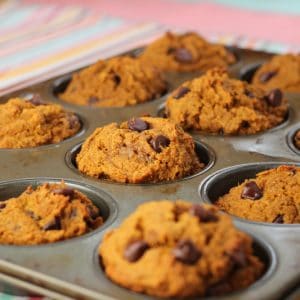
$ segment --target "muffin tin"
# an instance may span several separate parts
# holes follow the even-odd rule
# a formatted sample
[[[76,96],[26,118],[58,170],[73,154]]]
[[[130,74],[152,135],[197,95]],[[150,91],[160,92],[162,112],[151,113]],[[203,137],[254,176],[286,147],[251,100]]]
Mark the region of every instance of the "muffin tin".
[[[77,106],[59,100],[55,95],[65,88],[70,78],[70,73],[4,96],[0,99],[1,103],[14,96],[27,97],[34,93],[39,93],[45,101],[59,103],[67,110],[74,111],[82,121],[83,127],[81,133],[58,144],[28,149],[0,149],[0,201],[19,194],[30,184],[34,186],[44,182],[56,182],[62,178],[71,186],[83,192],[93,200],[103,213],[106,221],[102,227],[86,235],[57,243],[34,246],[22,246],[0,245],[0,271],[33,283],[32,292],[35,284],[70,297],[89,299],[153,299],[142,294],[138,294],[117,286],[106,277],[100,265],[97,250],[106,231],[117,226],[141,203],[152,200],[165,199],[173,200],[184,199],[197,203],[214,201],[216,197],[227,191],[230,187],[246,178],[253,177],[258,171],[285,163],[300,164],[299,152],[295,151],[291,144],[291,138],[300,121],[300,94],[286,94],[290,104],[289,115],[283,124],[263,133],[249,136],[231,136],[209,135],[197,132],[190,132],[195,140],[197,152],[206,164],[206,168],[199,173],[180,180],[156,184],[118,184],[104,180],[99,180],[82,175],[76,168],[74,158],[84,140],[98,127],[113,122],[119,122],[147,113],[157,116],[167,96],[135,106],[119,108],[101,108]],[[233,216],[234,223],[237,227],[253,236],[256,254],[267,264],[266,274],[254,284],[246,289],[217,298],[222,299],[282,299],[292,294],[300,284],[300,224],[286,225],[251,222]],[[235,49],[240,60],[230,68],[231,76],[240,77],[241,73],[268,59],[270,54],[248,50]],[[183,74],[166,74],[170,91],[184,81],[200,74],[196,72]],[[17,294],[22,286],[15,283],[15,288],[10,291]],[[135,49],[129,53],[134,55],[143,50]],[[11,262],[6,264],[3,260]]]

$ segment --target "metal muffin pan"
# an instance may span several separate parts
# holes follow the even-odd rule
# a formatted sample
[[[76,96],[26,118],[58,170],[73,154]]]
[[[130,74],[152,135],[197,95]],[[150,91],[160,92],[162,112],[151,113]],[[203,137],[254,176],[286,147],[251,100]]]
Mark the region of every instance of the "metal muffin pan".
[[[231,136],[209,135],[194,131],[191,133],[194,139],[204,145],[201,149],[209,149],[207,158],[212,159],[215,153],[214,163],[200,173],[181,180],[157,184],[117,184],[104,180],[98,180],[81,174],[73,164],[74,155],[84,140],[98,127],[113,122],[121,122],[146,113],[156,116],[158,110],[165,101],[167,95],[152,101],[134,106],[118,108],[99,108],[73,105],[57,98],[53,90],[66,88],[65,80],[71,76],[67,74],[1,97],[0,104],[12,97],[38,93],[45,101],[59,103],[67,110],[75,112],[84,122],[84,130],[81,135],[77,135],[55,145],[44,146],[31,149],[0,149],[0,200],[25,190],[26,185],[47,181],[54,182],[62,178],[69,184],[90,196],[92,191],[102,199],[112,213],[104,225],[95,231],[80,237],[57,243],[34,246],[22,246],[0,245],[0,258],[26,268],[21,270],[2,265],[0,260],[0,272],[9,272],[50,289],[63,290],[64,294],[75,298],[98,299],[153,299],[151,297],[129,291],[113,283],[105,276],[99,263],[97,249],[106,231],[117,226],[140,204],[151,200],[168,199],[172,201],[179,199],[185,199],[195,203],[205,202],[205,197],[201,197],[198,192],[200,184],[212,174],[226,168],[238,165],[254,163],[258,166],[270,166],[279,162],[300,163],[300,156],[292,150],[288,144],[288,134],[300,120],[300,94],[286,94],[290,104],[289,116],[283,124],[263,133],[247,136]],[[253,236],[256,252],[268,266],[265,275],[250,287],[215,299],[283,299],[296,287],[300,284],[300,225],[268,225],[250,222],[233,217],[233,221],[237,227]],[[236,49],[240,60],[229,69],[231,75],[238,78],[242,69],[269,59],[270,54],[248,50]],[[195,72],[183,74],[166,74],[170,91],[186,80],[191,79],[200,73]],[[223,191],[219,183],[213,187],[218,191]],[[237,174],[233,182],[242,181],[245,177],[239,179]],[[36,271],[43,275],[36,277]],[[250,172],[249,177],[255,174]]]

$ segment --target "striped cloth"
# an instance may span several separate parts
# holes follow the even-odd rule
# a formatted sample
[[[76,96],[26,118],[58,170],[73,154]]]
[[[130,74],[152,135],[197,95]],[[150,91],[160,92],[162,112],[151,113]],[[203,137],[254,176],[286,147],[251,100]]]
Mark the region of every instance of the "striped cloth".
[[[211,41],[242,47],[279,53],[290,52],[300,52],[300,0],[283,1],[273,0],[264,1],[260,0],[216,0],[212,1],[196,0],[154,0],[150,1],[132,0],[60,0],[55,1],[21,0],[0,0],[0,95],[10,92],[57,75],[65,73],[89,64],[100,58],[105,58],[147,43],[156,38],[168,29],[181,31],[188,30],[195,30]],[[8,290],[6,295],[0,286],[0,300],[22,299],[10,296]]]
[[[161,35],[166,29],[179,30],[196,30],[211,41],[232,45],[275,52],[295,52],[300,51],[300,36],[298,28],[300,28],[300,5],[298,0],[290,0],[288,5],[283,5],[284,1],[270,1],[251,0],[247,1],[231,0],[200,1],[192,0],[181,1],[161,0],[144,1],[136,0],[118,0],[104,1],[92,0],[88,1],[76,0],[44,1],[22,0],[0,1],[0,95],[78,68],[91,63],[100,58],[105,58],[146,43]],[[266,12],[271,8],[273,12]]]

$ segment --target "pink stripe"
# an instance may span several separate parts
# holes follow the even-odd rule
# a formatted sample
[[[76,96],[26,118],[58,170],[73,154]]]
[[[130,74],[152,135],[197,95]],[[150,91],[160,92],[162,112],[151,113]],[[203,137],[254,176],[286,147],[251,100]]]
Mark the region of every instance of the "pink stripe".
[[[146,21],[154,21],[171,26],[177,26],[189,29],[198,30],[206,34],[217,33],[240,35],[245,35],[250,38],[282,42],[292,44],[300,44],[300,38],[299,29],[300,27],[300,16],[286,15],[278,13],[272,13],[248,11],[238,8],[229,7],[224,5],[205,2],[203,3],[184,3],[167,0],[154,0],[150,1],[130,0],[113,0],[109,1],[105,0],[92,0],[83,2],[82,0],[63,0],[58,3],[66,5],[72,5],[76,4],[89,6],[111,15],[133,20]],[[37,0],[25,0],[26,3],[37,3]]]

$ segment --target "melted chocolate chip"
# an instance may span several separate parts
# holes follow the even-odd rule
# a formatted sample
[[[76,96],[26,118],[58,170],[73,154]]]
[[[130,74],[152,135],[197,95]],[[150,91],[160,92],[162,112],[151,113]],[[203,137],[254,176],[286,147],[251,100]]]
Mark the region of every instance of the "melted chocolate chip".
[[[51,221],[45,225],[44,224],[43,230],[47,231],[50,230],[60,230],[61,228],[61,221],[59,216],[57,216],[54,218],[55,219]]]
[[[197,204],[193,204],[190,209],[190,214],[194,216],[199,218],[201,222],[216,222],[218,219],[218,217],[212,212],[206,209],[201,205]]]
[[[279,216],[278,214],[272,222],[273,223],[279,224],[283,224],[284,222],[283,215],[279,214]]]
[[[269,92],[269,93],[266,97],[267,102],[273,107],[280,106],[282,102],[283,95],[280,89],[274,89]]]
[[[0,201],[0,209],[4,209],[6,207],[6,203],[1,203]]]
[[[100,100],[98,97],[93,96],[88,99],[88,104],[91,105],[98,103]]]
[[[149,142],[152,148],[158,153],[162,152],[163,148],[165,148],[169,146],[170,142],[169,138],[165,136],[161,135],[158,135],[150,140]]]
[[[268,81],[277,74],[277,71],[269,71],[271,72],[266,72],[261,74],[259,78],[260,82],[262,82],[263,83]]]
[[[27,101],[36,106],[44,105],[47,105],[47,103],[43,101],[40,95],[38,94],[34,94],[31,99],[30,99]]]
[[[189,240],[182,240],[177,243],[176,247],[172,250],[172,252],[175,258],[185,264],[195,264],[201,256],[201,252],[198,250],[193,242]]]
[[[173,47],[169,47],[167,50],[167,54],[173,54],[174,53],[176,49]]]
[[[179,48],[174,51],[174,54],[175,58],[178,62],[185,63],[191,63],[193,61],[193,57],[190,51],[185,48]]]
[[[70,188],[58,188],[51,191],[55,194],[61,195],[71,198],[75,197],[74,196],[74,190]]]
[[[113,77],[113,79],[116,85],[119,85],[121,82],[121,77],[117,74],[116,73]]]
[[[149,245],[146,242],[142,241],[137,241],[127,246],[127,247],[124,252],[124,257],[130,262],[134,262],[140,259],[143,255],[146,250],[149,249]]]
[[[173,98],[178,99],[179,99],[185,95],[189,92],[190,92],[190,89],[186,87],[182,86],[183,87],[179,87],[173,94]]]
[[[241,195],[242,198],[248,198],[246,199],[256,200],[260,199],[263,195],[263,194],[261,190],[254,181],[249,181],[251,182],[247,182],[245,185]]]
[[[141,132],[146,130],[149,129],[149,124],[145,121],[139,118],[133,118],[129,120],[127,124],[128,124],[128,128],[131,130]]]

